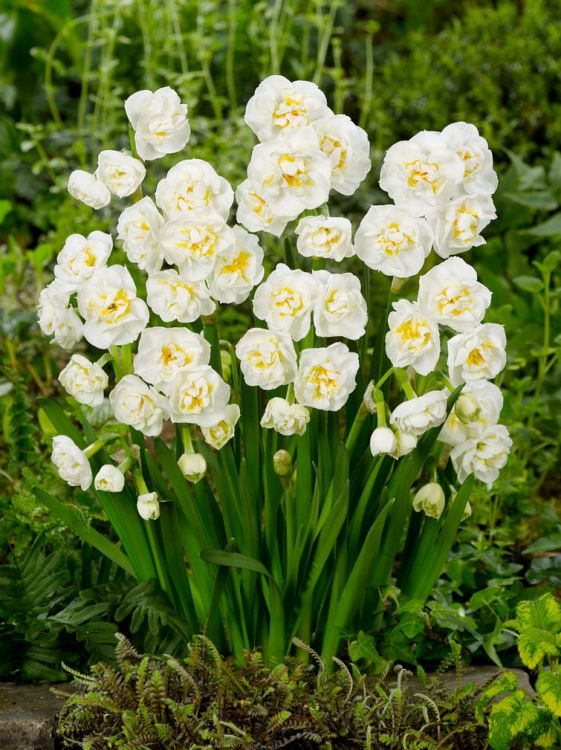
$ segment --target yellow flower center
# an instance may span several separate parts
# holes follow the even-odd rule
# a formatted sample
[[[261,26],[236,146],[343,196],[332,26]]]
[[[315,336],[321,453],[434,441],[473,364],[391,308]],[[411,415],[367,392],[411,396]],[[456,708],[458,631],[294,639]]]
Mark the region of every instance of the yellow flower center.
[[[198,380],[195,382],[191,382],[185,385],[182,389],[180,400],[181,411],[186,413],[197,412],[208,406],[213,389],[213,385],[202,380]]]
[[[409,318],[396,328],[396,334],[400,336],[402,343],[407,343],[410,349],[417,351],[428,345],[431,339],[430,331],[427,330],[427,321],[422,319],[413,319]]]
[[[273,368],[279,363],[282,362],[283,358],[282,354],[278,349],[266,347],[265,350],[253,350],[247,355],[247,359],[253,368],[259,370],[265,370]]]
[[[398,256],[401,252],[409,250],[415,244],[412,236],[403,231],[397,222],[393,222],[385,227],[376,237],[377,243],[382,252],[386,255],[392,257]]]
[[[308,176],[307,171],[306,164],[304,159],[298,159],[294,156],[290,154],[283,154],[278,161],[279,167],[282,173],[282,178],[289,187],[300,187],[304,185],[310,185],[311,181]]]
[[[182,365],[190,364],[192,358],[188,352],[178,345],[164,345],[161,350],[161,361],[166,367],[171,364],[178,363]]]
[[[280,103],[278,103],[273,112],[272,117],[275,126],[282,129],[295,124],[301,125],[309,123],[308,111],[301,99],[289,95],[285,95]]]
[[[323,365],[315,365],[310,368],[308,380],[314,387],[313,397],[318,399],[331,394],[338,390],[339,386],[339,383],[336,377],[337,373],[332,370],[330,370]]]
[[[176,242],[176,247],[185,250],[187,254],[198,258],[212,258],[215,253],[216,244],[218,239],[216,233],[208,227],[204,228],[196,229],[189,227],[180,231],[180,234],[184,236],[186,240]]]
[[[340,244],[342,236],[342,231],[328,227],[321,227],[315,231],[312,235],[313,244],[317,247],[324,248],[331,252],[332,246]]]
[[[220,268],[219,275],[238,274],[247,282],[251,281],[250,280],[247,275],[248,268],[251,257],[251,253],[241,250],[235,258]]]
[[[472,304],[470,304],[472,300],[469,290],[465,287],[462,287],[451,290],[444,288],[440,293],[437,305],[438,309],[441,314],[447,309],[447,313],[457,317],[472,309]]]
[[[119,323],[122,318],[129,314],[131,307],[131,301],[124,289],[120,289],[114,296],[110,303],[103,307],[97,307],[98,310],[101,317],[105,318],[107,323],[111,325]],[[91,307],[96,307],[96,305],[92,303]],[[107,299],[106,297],[102,297],[102,299]]]
[[[455,218],[452,224],[452,228],[454,239],[460,240],[464,242],[472,242],[474,237],[477,236],[479,216],[478,212],[463,205],[457,210]]]
[[[429,186],[434,194],[437,192],[440,186],[439,174],[440,170],[438,163],[430,162],[426,162],[419,160],[414,161],[403,164],[408,173],[407,177],[408,185],[413,188],[417,188],[420,185]]]
[[[473,366],[481,366],[485,363],[485,359],[482,354],[479,348],[475,347],[477,348],[472,349],[469,354],[466,361],[468,365]]]
[[[320,143],[320,148],[326,155],[330,156],[333,154],[338,152],[339,157],[337,163],[334,167],[334,169],[342,169],[344,168],[347,156],[347,149],[343,143],[336,138],[324,135]]]
[[[477,155],[475,155],[467,149],[461,149],[456,152],[459,157],[464,161],[465,165],[464,178],[468,177],[480,168],[480,160]]]
[[[273,292],[272,296],[274,305],[277,309],[278,314],[283,317],[294,317],[304,310],[304,301],[302,295],[296,291],[286,287],[280,287]]]

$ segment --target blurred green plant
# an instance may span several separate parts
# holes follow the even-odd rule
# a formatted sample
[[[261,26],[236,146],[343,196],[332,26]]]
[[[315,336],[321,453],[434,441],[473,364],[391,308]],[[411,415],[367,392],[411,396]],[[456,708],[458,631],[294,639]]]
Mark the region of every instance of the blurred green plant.
[[[31,547],[23,554],[10,556],[10,561],[0,565],[0,677],[22,681],[54,682],[69,679],[64,664],[82,669],[98,660],[113,662],[117,624],[140,647],[154,653],[184,654],[185,650],[183,627],[170,608],[166,598],[153,580],[138,585],[119,568],[85,543],[78,554],[68,547],[51,551],[46,541],[49,535],[45,532],[37,535]]]
[[[362,37],[367,46],[374,42],[371,71],[366,68],[357,89],[370,89],[372,104],[365,121],[377,149],[383,150],[394,140],[407,137],[411,130],[438,129],[451,120],[475,121],[494,151],[506,146],[523,156],[540,157],[543,151],[551,153],[561,138],[561,100],[559,96],[558,82],[561,71],[561,29],[558,22],[559,6],[556,0],[501,0],[497,3],[484,2],[455,4],[456,16],[435,33],[428,36],[426,27],[410,28],[407,32],[384,39],[383,30],[370,41],[367,34],[358,34],[352,39],[355,55],[361,55],[359,44]]]

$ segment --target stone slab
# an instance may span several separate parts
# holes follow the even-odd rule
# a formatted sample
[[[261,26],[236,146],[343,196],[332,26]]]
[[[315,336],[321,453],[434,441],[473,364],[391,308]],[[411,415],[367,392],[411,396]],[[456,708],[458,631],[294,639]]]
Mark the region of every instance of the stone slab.
[[[55,718],[64,702],[64,698],[57,696],[52,692],[52,688],[63,690],[68,693],[72,690],[68,683],[57,685],[26,685],[11,683],[0,683],[0,750],[54,750],[54,736]]]
[[[458,684],[458,675],[454,672],[450,672],[440,675],[438,681],[439,683],[447,693],[452,693],[453,691],[471,682],[475,687],[484,686],[500,675],[502,670],[495,666],[470,666],[463,669],[461,675],[460,684]],[[530,694],[535,694],[529,679],[528,673],[521,669],[508,669],[507,667],[506,671],[513,672],[517,677],[519,687]],[[420,680],[414,675],[407,677],[405,684],[408,691],[413,692],[422,692],[423,686]],[[430,679],[431,675],[426,675]]]

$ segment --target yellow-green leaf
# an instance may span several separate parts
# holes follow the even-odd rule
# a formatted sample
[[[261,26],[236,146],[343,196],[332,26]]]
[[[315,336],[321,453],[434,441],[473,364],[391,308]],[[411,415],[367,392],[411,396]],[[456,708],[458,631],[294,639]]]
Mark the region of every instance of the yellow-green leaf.
[[[538,677],[536,684],[536,690],[546,706],[557,716],[561,716],[561,677],[553,672],[541,672]]]
[[[555,635],[547,630],[541,629],[537,627],[528,627],[522,630],[518,640],[518,651],[523,662],[528,668],[533,669],[542,661],[545,656],[554,656],[558,654],[558,648]]]
[[[559,747],[558,743],[559,737],[559,732],[556,726],[552,722],[547,730],[535,739],[536,746],[546,748]]]
[[[561,633],[561,606],[551,594],[547,594],[534,601],[525,601],[518,604],[516,610],[516,619],[512,622],[512,626],[520,632],[527,627],[533,627],[549,631],[555,634]]]

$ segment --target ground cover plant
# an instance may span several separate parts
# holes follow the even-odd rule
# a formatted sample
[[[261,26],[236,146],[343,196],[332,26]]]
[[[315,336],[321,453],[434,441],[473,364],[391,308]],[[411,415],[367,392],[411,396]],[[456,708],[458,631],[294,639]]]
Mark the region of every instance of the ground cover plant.
[[[521,660],[525,667],[538,672],[535,682],[535,691],[530,694],[519,686],[515,675],[508,671],[494,684],[487,689],[479,706],[479,711],[492,703],[489,720],[490,730],[489,741],[494,750],[507,750],[511,747],[557,747],[561,738],[561,727],[559,721],[561,714],[561,676],[559,672],[559,642],[561,631],[561,609],[557,600],[549,593],[534,601],[523,601],[516,606],[516,618],[504,624],[518,632],[517,645]]]
[[[122,637],[117,648],[117,669],[100,664],[88,675],[75,675],[80,691],[67,702],[59,723],[59,732],[64,748],[81,747],[87,749],[148,746],[155,749],[236,748],[393,748],[411,747],[476,749],[486,747],[486,727],[475,719],[476,695],[472,685],[461,687],[446,696],[435,681],[425,681],[412,700],[408,682],[411,673],[400,667],[386,680],[369,681],[354,667],[352,672],[340,661],[334,675],[327,675],[325,666],[315,653],[312,666],[297,662],[268,669],[257,652],[249,653],[244,665],[238,666],[222,658],[210,642],[198,636],[193,643],[185,660],[143,658]]]

